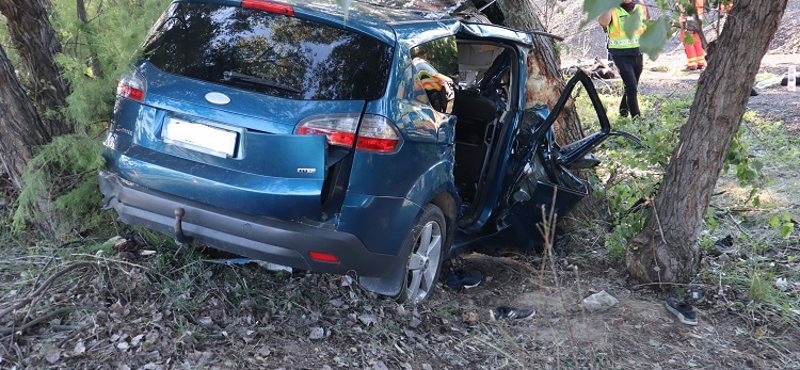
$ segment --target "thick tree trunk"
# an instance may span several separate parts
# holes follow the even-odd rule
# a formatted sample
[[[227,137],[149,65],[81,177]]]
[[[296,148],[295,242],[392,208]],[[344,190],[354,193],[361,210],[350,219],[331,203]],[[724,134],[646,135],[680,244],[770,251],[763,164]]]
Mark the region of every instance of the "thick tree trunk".
[[[717,49],[698,82],[698,87],[687,124],[680,131],[680,142],[675,150],[668,166],[659,192],[655,199],[654,211],[647,219],[644,230],[632,240],[626,262],[631,275],[641,282],[688,282],[696,275],[700,259],[697,240],[712,193],[723,165],[723,161],[743,117],[752,83],[758,70],[760,62],[766,52],[786,8],[788,0],[736,0],[717,43]]]
[[[61,45],[48,17],[48,11],[51,4],[46,0],[0,0],[0,12],[6,17],[6,21],[13,46],[22,61],[22,67],[29,75],[27,86],[30,98],[37,110],[42,116],[42,122],[51,137],[62,135],[72,132],[70,127],[59,112],[65,104],[69,89],[68,84],[62,76],[62,70],[55,60],[56,55],[61,52]]]
[[[527,108],[538,103],[553,107],[566,86],[560,71],[560,55],[556,48],[555,40],[549,37],[533,35],[533,40],[535,48],[528,61],[528,95],[526,99]],[[535,10],[530,0],[498,0],[497,4],[505,19],[503,24],[511,28],[527,31],[545,31],[542,23],[536,16]],[[555,124],[557,140],[560,144],[568,144],[584,137],[574,103],[571,99],[565,107]]]
[[[37,114],[26,93],[25,89],[15,75],[13,67],[8,59],[4,49],[0,45],[0,108],[0,133],[0,162],[2,166],[0,171],[8,174],[17,190],[21,188],[21,176],[27,163],[33,155],[33,148],[49,142],[52,138],[41,123]]]

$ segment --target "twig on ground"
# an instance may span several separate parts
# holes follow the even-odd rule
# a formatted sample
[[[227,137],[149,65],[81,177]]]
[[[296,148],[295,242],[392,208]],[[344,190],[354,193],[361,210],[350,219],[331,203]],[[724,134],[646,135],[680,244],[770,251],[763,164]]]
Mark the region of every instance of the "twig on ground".
[[[734,225],[745,235],[750,236],[752,236],[747,230],[743,228],[740,224],[729,211],[727,214],[731,220]]]
[[[53,318],[62,314],[67,313],[73,311],[73,308],[65,307],[48,313],[44,315],[34,319],[18,327],[0,327],[0,335],[10,334],[17,332],[23,332],[32,327],[40,323]]]
[[[555,257],[553,253],[553,241],[555,237],[556,220],[557,216],[554,211],[556,209],[555,205],[557,197],[558,187],[555,187],[549,214],[542,208],[543,225],[536,225],[539,232],[543,235],[545,246],[545,251],[549,251],[550,263],[549,263],[558,292],[560,301],[565,311],[568,312],[568,309],[565,297],[564,297],[557,271]],[[573,348],[578,348],[576,343],[574,331],[571,325],[567,325],[570,342]],[[573,360],[575,367],[578,364],[577,351],[572,351]],[[590,367],[594,370],[594,363],[590,361]]]
[[[474,339],[479,342],[493,349],[504,356],[506,359],[510,359],[516,363],[521,367],[525,368],[525,365],[513,356],[505,351],[501,348],[494,344],[484,340],[476,336]],[[498,328],[514,347],[516,351],[517,347],[516,344],[507,332],[498,325],[497,326]]]
[[[93,266],[93,264],[89,262],[81,262],[77,263],[74,263],[55,273],[42,284],[41,286],[31,293],[25,298],[0,311],[0,318],[1,318],[13,311],[25,306],[31,302],[47,289],[59,277],[74,270],[81,268]]]

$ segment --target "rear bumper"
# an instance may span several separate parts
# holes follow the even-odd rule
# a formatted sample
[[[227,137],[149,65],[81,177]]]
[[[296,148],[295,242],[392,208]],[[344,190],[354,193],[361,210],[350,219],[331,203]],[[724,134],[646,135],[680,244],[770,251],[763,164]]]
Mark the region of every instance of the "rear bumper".
[[[180,208],[186,211],[181,223],[183,234],[189,238],[230,253],[305,270],[336,274],[345,274],[352,272],[365,277],[381,277],[388,273],[389,267],[401,262],[398,257],[370,252],[358,238],[352,234],[331,229],[303,224],[298,222],[255,216],[212,207],[135,185],[112,173],[100,172],[99,177],[100,188],[104,196],[104,209],[115,208],[121,221],[128,224],[143,226],[175,237],[175,209]],[[339,262],[325,262],[312,259],[309,252],[315,252],[335,255]]]

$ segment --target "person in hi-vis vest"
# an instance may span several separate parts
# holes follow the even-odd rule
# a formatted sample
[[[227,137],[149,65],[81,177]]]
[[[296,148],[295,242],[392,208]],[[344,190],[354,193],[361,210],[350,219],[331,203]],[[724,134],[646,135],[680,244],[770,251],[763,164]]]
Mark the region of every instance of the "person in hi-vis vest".
[[[643,67],[643,57],[639,45],[639,38],[646,28],[644,21],[647,20],[647,10],[643,3],[632,0],[623,0],[618,6],[601,15],[598,19],[598,23],[605,28],[608,34],[608,49],[612,59],[619,70],[624,86],[624,92],[619,109],[620,116],[627,117],[629,113],[633,118],[641,115],[638,102],[638,83]],[[631,16],[640,16],[642,21],[638,23],[638,28],[629,36],[624,29],[625,20]]]
[[[690,7],[693,6],[695,10],[689,9],[685,9],[679,4],[678,6],[681,10],[680,22],[681,24],[681,40],[684,46],[687,59],[687,69],[692,70],[704,69],[706,63],[705,58],[706,54],[699,36],[697,30],[702,24],[704,9],[704,0],[694,0]],[[687,39],[688,34],[691,38]]]

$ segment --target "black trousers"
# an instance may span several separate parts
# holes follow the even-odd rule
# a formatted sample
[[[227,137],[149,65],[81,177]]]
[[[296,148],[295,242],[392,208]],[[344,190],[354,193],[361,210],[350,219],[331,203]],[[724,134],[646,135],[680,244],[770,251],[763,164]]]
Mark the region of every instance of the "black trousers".
[[[638,84],[643,68],[643,56],[640,54],[635,56],[624,56],[612,55],[612,59],[619,70],[624,86],[624,92],[619,109],[620,115],[625,117],[629,114],[633,117],[641,115],[638,100]]]

